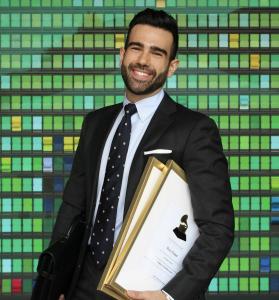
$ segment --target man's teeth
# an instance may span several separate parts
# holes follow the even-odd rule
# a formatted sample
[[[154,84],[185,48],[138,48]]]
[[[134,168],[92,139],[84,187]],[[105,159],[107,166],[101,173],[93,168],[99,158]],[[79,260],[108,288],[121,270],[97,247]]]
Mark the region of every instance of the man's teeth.
[[[149,74],[145,72],[135,70],[135,73],[141,76],[149,76]]]

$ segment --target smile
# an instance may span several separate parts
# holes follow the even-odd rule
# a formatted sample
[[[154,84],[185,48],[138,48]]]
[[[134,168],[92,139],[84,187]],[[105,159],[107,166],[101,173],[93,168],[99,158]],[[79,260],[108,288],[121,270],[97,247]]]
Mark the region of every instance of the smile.
[[[153,74],[151,73],[153,72],[149,72],[137,69],[132,69],[132,74],[135,79],[140,80],[146,80],[151,78]]]

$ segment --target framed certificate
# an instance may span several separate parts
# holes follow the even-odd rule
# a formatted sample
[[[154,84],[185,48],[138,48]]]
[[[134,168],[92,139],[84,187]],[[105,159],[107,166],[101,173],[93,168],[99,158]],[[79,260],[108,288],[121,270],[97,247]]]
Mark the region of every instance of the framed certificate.
[[[159,290],[163,288],[182,268],[182,262],[190,249],[199,235],[199,231],[194,219],[189,189],[184,171],[173,161],[168,161],[165,167],[161,169],[161,173],[153,183],[150,183],[151,177],[144,174],[138,189],[144,191],[149,189],[149,194],[146,198],[136,195],[129,214],[123,226],[115,251],[112,253],[106,269],[100,283],[99,288],[117,299],[128,299],[126,295],[126,290]],[[146,200],[141,203],[142,199]]]

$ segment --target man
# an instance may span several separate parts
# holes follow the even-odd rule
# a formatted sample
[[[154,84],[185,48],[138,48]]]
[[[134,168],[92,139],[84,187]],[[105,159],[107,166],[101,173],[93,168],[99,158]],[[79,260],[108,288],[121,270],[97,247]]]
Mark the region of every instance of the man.
[[[218,131],[214,122],[203,114],[189,110],[174,102],[162,89],[166,79],[176,71],[178,64],[176,57],[178,41],[178,31],[176,21],[165,12],[146,9],[136,15],[130,24],[125,48],[120,50],[121,71],[126,87],[126,96],[123,104],[118,104],[89,113],[84,120],[79,144],[75,157],[70,177],[65,189],[63,200],[53,233],[52,242],[64,235],[74,218],[84,213],[88,224],[81,247],[77,270],[73,277],[72,289],[65,299],[82,300],[93,299],[102,300],[111,298],[97,291],[96,287],[101,276],[113,243],[116,239],[128,208],[148,158],[143,151],[155,149],[172,149],[172,156],[162,155],[158,158],[164,162],[172,157],[186,172],[190,189],[195,220],[200,229],[200,235],[183,262],[183,269],[160,291],[128,291],[128,296],[133,299],[160,300],[168,299],[181,300],[203,299],[209,284],[229,250],[233,240],[233,212],[231,202],[231,193],[226,160],[223,153]]]

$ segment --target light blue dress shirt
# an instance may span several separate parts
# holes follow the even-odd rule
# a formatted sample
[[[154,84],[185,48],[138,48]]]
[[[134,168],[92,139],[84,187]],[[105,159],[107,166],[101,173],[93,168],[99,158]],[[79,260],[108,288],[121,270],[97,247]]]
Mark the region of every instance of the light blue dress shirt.
[[[129,173],[130,169],[135,153],[142,138],[156,110],[161,102],[164,96],[164,91],[160,90],[158,93],[151,97],[146,98],[139,101],[135,103],[137,109],[137,113],[133,114],[131,118],[131,135],[127,155],[124,169],[122,182],[120,194],[117,210],[115,232],[114,238],[114,242],[115,242],[119,234],[123,221],[124,210],[126,193]],[[115,133],[120,122],[124,115],[124,106],[130,103],[126,96],[123,103],[123,107],[116,119],[114,123],[106,141],[102,155],[99,174],[97,192],[97,201],[95,210],[94,214],[93,223],[94,224],[99,204],[101,191],[103,184],[107,162],[109,154],[112,141]]]

